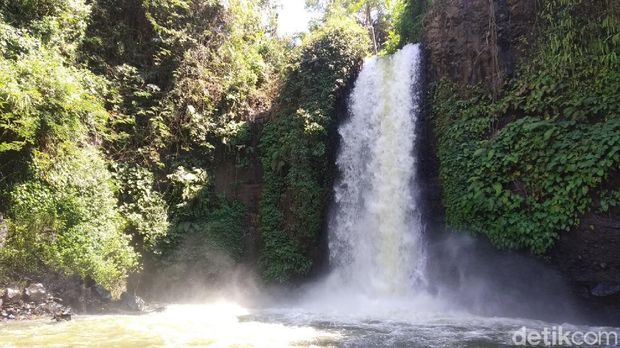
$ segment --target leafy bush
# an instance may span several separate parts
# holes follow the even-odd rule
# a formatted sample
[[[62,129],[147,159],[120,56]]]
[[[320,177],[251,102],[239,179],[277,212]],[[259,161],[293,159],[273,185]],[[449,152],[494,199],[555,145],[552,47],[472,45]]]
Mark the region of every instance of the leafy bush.
[[[212,204],[209,208],[204,210],[194,209],[188,214],[179,218],[175,226],[178,234],[182,239],[200,237],[200,244],[207,250],[217,250],[221,253],[226,255],[234,260],[239,261],[243,255],[243,237],[245,233],[245,209],[243,205],[237,202],[228,200],[224,198],[219,198],[216,204]],[[195,208],[201,205],[194,205]]]
[[[40,20],[49,16],[56,16],[62,12],[67,10],[70,4],[67,0],[0,0],[0,11],[8,22],[18,26],[27,24],[34,20]]]
[[[129,245],[129,240],[123,233],[122,219],[116,207],[117,202],[114,196],[111,176],[101,155],[91,147],[81,148],[65,148],[61,156],[51,158],[42,153],[37,153],[34,160],[31,179],[15,187],[11,193],[11,226],[6,245],[1,251],[3,266],[11,268],[12,272],[33,272],[47,269],[67,275],[76,275],[84,279],[90,278],[119,295],[122,290],[127,273],[137,266],[137,256]]]
[[[8,213],[10,229],[6,245],[0,250],[2,269],[14,276],[49,271],[93,280],[117,293],[122,290],[127,274],[136,267],[137,257],[123,232],[123,220],[119,214],[110,174],[105,161],[96,146],[105,130],[108,115],[100,98],[106,89],[106,82],[86,70],[66,64],[70,58],[67,47],[76,45],[69,36],[74,24],[79,28],[81,17],[68,19],[73,11],[81,11],[83,3],[76,0],[74,5],[24,24],[20,29],[1,23],[0,45],[3,49],[0,59],[0,189],[2,196],[2,210]],[[76,22],[60,29],[64,19]],[[63,45],[57,45],[57,40],[63,41]]]
[[[261,24],[261,7],[258,2],[232,1],[226,12],[227,19],[222,25],[222,30],[200,33],[209,36],[201,43],[197,42],[188,49],[174,73],[174,85],[165,102],[162,114],[170,135],[182,150],[189,151],[196,149],[204,153],[210,153],[217,146],[230,143],[244,126],[245,122],[253,119],[255,115],[265,112],[271,105],[272,96],[266,93],[272,91],[271,85],[278,79],[278,70],[270,65],[281,64],[268,59],[278,58],[270,52],[278,39],[268,36]]]
[[[599,202],[599,213],[611,213],[611,209],[620,207],[620,190],[607,190],[602,192],[601,191]]]
[[[48,50],[60,53],[67,58],[73,59],[78,45],[83,37],[86,27],[87,19],[90,12],[90,6],[86,5],[85,0],[0,0],[0,13],[5,21],[13,27],[20,28],[42,40],[46,45]]]
[[[199,197],[203,192],[208,191],[209,177],[205,170],[200,168],[193,168],[189,170],[180,165],[173,173],[168,175],[168,178],[171,182],[171,196],[175,197],[170,200],[176,203],[174,207],[180,210],[184,209],[194,201],[199,199]]]
[[[169,201],[174,202],[172,209],[172,232],[169,239],[173,246],[183,242],[183,240],[201,237],[201,244],[228,256],[235,260],[240,260],[243,254],[243,236],[245,232],[245,207],[238,202],[222,197],[215,196],[206,172],[199,168],[193,168],[189,170],[183,167],[178,167],[176,171],[168,177],[172,184]]]
[[[201,290],[204,284],[219,285],[218,281],[230,279],[234,276],[235,266],[243,259],[245,252],[244,244],[245,236],[245,208],[239,203],[219,197],[216,202],[211,204],[208,210],[193,209],[181,218],[175,225],[178,234],[171,247],[163,256],[156,265],[156,273],[153,280],[158,292],[169,290],[174,293],[176,298],[179,293],[189,296],[195,296],[195,290],[191,286],[200,286]],[[213,201],[213,197],[208,200]]]
[[[27,36],[18,39],[19,31],[10,30],[11,34],[0,37],[1,46],[10,48],[16,55],[8,59],[0,59],[0,135],[0,156],[7,151],[19,151],[31,148],[52,149],[63,142],[83,139],[89,133],[95,136],[103,127],[108,116],[97,94],[104,88],[102,81],[87,71],[65,66],[62,57],[52,52],[40,48],[40,42]]]
[[[169,227],[167,205],[162,195],[158,192],[154,190],[154,175],[144,168],[138,167],[132,167],[125,165],[117,165],[115,173],[115,179],[119,186],[119,199],[121,203],[119,210],[126,221],[126,233],[134,237],[134,241],[139,245],[141,249],[152,252],[159,253],[158,244],[162,242],[168,233]]]
[[[329,22],[322,28],[312,33],[303,43],[299,57],[290,70],[283,89],[280,101],[281,109],[264,129],[260,146],[265,179],[265,187],[262,195],[260,228],[263,244],[261,261],[264,277],[269,280],[283,282],[307,273],[312,265],[311,251],[317,246],[326,194],[329,185],[327,155],[328,134],[334,125],[336,102],[348,80],[359,66],[362,58],[367,54],[369,44],[366,31],[350,19]]]

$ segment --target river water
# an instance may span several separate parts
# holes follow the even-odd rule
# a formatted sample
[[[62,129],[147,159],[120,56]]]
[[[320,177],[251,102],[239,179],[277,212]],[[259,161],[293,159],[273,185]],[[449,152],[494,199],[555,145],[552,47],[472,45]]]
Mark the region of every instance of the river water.
[[[220,347],[382,347],[469,347],[474,348],[519,346],[513,343],[514,332],[524,327],[541,330],[545,327],[551,328],[557,324],[545,323],[537,321],[502,318],[484,318],[455,313],[431,314],[400,313],[392,318],[384,318],[343,313],[321,313],[298,307],[285,307],[266,309],[247,309],[233,303],[215,302],[210,304],[171,305],[163,312],[144,315],[113,315],[77,316],[73,321],[57,323],[46,320],[0,324],[0,347]],[[564,330],[601,331],[612,330],[604,328],[581,328],[563,324]]]

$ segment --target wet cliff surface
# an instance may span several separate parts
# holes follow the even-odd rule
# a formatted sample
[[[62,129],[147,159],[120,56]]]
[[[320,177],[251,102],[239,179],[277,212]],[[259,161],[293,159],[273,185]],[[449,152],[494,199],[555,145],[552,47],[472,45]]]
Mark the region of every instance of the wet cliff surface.
[[[534,0],[503,0],[499,1],[465,0],[435,1],[426,16],[424,39],[428,54],[428,67],[431,84],[445,79],[456,85],[459,93],[466,96],[473,87],[482,89],[494,98],[506,94],[510,79],[516,76],[517,67],[530,59],[536,39],[542,35],[542,27],[539,23],[542,5]],[[620,302],[620,254],[616,253],[620,242],[620,214],[616,208],[603,213],[597,210],[599,205],[597,195],[593,193],[591,198],[593,203],[589,210],[579,215],[579,224],[559,234],[559,238],[550,249],[540,256],[541,260],[562,273],[572,285],[573,292],[579,295],[592,317],[604,317],[618,321],[617,309]],[[496,116],[495,132],[499,132],[505,126],[525,115],[510,111]],[[604,189],[615,190],[620,186],[611,173],[602,185]],[[573,10],[572,15],[580,16],[579,12],[589,7],[582,3]]]

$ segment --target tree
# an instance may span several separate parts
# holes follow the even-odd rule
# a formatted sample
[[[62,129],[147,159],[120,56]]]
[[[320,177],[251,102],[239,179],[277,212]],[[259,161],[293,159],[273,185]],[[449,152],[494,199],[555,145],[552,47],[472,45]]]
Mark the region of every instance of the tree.
[[[387,38],[387,35],[395,2],[391,0],[306,0],[306,6],[317,11],[321,11],[325,14],[325,18],[336,16],[352,16],[369,31],[369,35],[372,42],[376,54]]]

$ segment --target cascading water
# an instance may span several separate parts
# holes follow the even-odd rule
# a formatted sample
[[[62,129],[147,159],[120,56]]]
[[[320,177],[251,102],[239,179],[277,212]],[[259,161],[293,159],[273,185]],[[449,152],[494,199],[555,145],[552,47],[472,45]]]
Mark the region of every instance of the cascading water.
[[[421,238],[422,226],[416,198],[415,144],[416,122],[419,110],[419,100],[413,90],[419,80],[420,62],[420,45],[408,45],[392,56],[368,58],[362,69],[351,94],[349,108],[350,118],[339,127],[341,142],[337,163],[341,176],[335,187],[335,199],[329,231],[330,262],[344,284],[377,295],[404,295],[412,291],[416,285],[424,281],[424,251]]]

